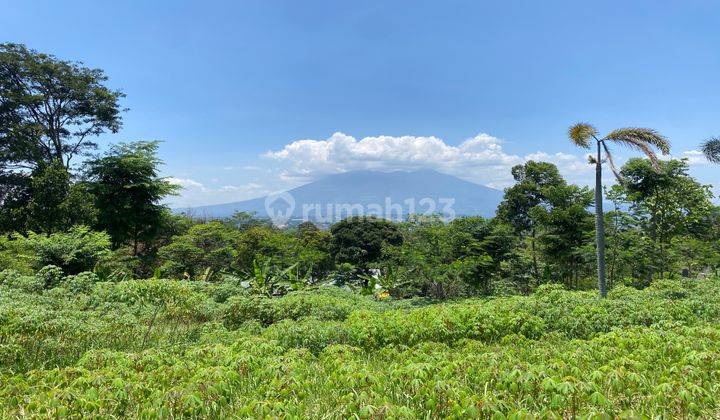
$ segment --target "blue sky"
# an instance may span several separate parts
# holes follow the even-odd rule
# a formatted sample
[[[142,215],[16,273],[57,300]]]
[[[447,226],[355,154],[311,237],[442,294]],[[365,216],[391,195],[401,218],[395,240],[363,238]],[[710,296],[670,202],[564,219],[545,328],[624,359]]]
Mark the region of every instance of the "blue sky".
[[[601,131],[628,125],[654,127],[672,140],[674,155],[692,157],[692,173],[704,182],[720,186],[720,168],[707,165],[692,152],[700,141],[720,131],[720,3],[709,1],[558,2],[518,1],[270,1],[0,1],[0,38],[106,70],[110,85],[127,93],[123,131],[102,137],[102,142],[161,139],[165,174],[187,187],[174,203],[181,206],[239,200],[294,186],[328,173],[362,168],[395,169],[430,167],[498,188],[509,183],[509,166],[531,158],[552,160],[572,181],[587,182],[590,178],[582,153],[566,141],[566,128],[576,121],[591,121]]]

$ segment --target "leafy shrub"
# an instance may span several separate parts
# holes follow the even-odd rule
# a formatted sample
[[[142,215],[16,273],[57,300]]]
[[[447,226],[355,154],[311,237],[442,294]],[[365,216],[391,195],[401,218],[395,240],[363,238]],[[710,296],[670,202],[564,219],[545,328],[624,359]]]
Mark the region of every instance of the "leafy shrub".
[[[130,305],[147,305],[163,309],[168,316],[173,317],[192,319],[207,319],[209,315],[205,306],[208,297],[193,290],[187,281],[159,279],[149,279],[145,280],[132,280],[115,283],[99,283],[90,299],[94,305],[101,305],[108,302],[113,303],[124,303]]]
[[[229,229],[219,221],[215,221],[192,226],[187,233],[174,237],[171,243],[159,249],[159,256],[164,262],[162,270],[166,275],[178,278],[198,278],[204,275],[204,280],[209,280],[215,277],[221,270],[232,267],[237,255],[236,245],[238,240],[236,231]]]
[[[43,267],[36,273],[36,277],[43,282],[45,290],[57,286],[62,280],[64,276],[62,269],[54,265],[48,265]]]
[[[78,274],[67,276],[63,281],[62,286],[72,293],[74,294],[91,292],[95,284],[99,282],[99,278],[94,272],[83,272]]]
[[[271,298],[257,295],[249,296],[237,296],[229,300],[224,312],[225,325],[229,328],[236,328],[244,322],[250,320],[260,321],[263,325],[269,325],[284,319],[296,320],[308,317],[323,320],[345,320],[351,312],[361,309],[379,309],[380,305],[368,298],[334,287],[322,287],[314,290],[294,292],[279,298]]]
[[[43,291],[45,287],[45,283],[43,279],[36,276],[19,275],[15,272],[5,276],[3,283],[8,287],[24,291],[30,293],[39,293]]]
[[[134,353],[98,350],[88,352],[73,367],[10,376],[0,390],[0,411],[7,417],[24,416],[133,417],[315,417],[319,415],[335,418],[385,416],[389,418],[414,418],[430,416],[461,418],[524,418],[535,417],[560,418],[623,418],[652,417],[683,418],[712,418],[718,408],[718,382],[720,378],[720,331],[713,327],[695,328],[682,327],[667,331],[640,327],[609,333],[587,341],[553,339],[545,342],[511,341],[490,346],[470,339],[454,347],[439,343],[391,346],[372,354],[348,345],[329,345],[316,356],[305,349],[287,351],[272,340],[246,336],[229,345],[211,344],[190,347],[183,355],[159,350]],[[682,376],[676,372],[693,372]]]
[[[0,284],[6,284],[11,283],[13,282],[15,278],[20,277],[21,275],[17,270],[11,269],[6,269],[1,271],[0,272]]]
[[[213,282],[207,281],[193,281],[189,283],[193,289],[198,292],[212,297],[215,302],[220,303],[224,303],[233,296],[248,294],[248,286],[245,282],[244,286],[242,281],[239,277],[228,275],[223,275],[220,281]]]
[[[66,274],[75,274],[92,269],[101,257],[109,252],[110,240],[106,233],[93,231],[84,226],[77,226],[64,233],[55,233],[48,236],[36,234],[31,232],[26,240],[35,251],[38,266],[54,265],[60,267]]]
[[[93,272],[97,274],[101,281],[117,282],[126,280],[130,280],[134,278],[134,274],[140,266],[140,262],[139,257],[132,255],[132,248],[121,248],[102,255],[94,267]]]
[[[239,295],[246,293],[246,288],[241,285],[239,281],[223,281],[218,283],[213,291],[212,296],[215,301],[219,303],[224,303],[228,301],[231,297]]]
[[[0,235],[0,270],[10,269],[15,270],[23,274],[32,274],[34,271],[34,252],[32,248],[22,236],[16,234],[9,237],[5,235]]]

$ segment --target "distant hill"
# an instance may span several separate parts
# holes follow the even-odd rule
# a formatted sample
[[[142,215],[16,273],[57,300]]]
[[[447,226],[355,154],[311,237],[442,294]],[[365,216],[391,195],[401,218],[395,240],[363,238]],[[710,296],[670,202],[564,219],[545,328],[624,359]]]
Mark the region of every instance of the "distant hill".
[[[175,210],[197,217],[218,218],[227,217],[238,211],[254,212],[261,217],[279,218],[289,222],[307,219],[317,222],[332,222],[347,216],[351,210],[355,215],[360,211],[365,215],[378,215],[394,219],[405,218],[410,214],[439,213],[449,216],[473,215],[492,216],[503,195],[502,191],[483,186],[431,170],[389,172],[369,171],[355,171],[327,176],[316,181],[277,195],[237,202]],[[271,215],[266,208],[267,201]]]

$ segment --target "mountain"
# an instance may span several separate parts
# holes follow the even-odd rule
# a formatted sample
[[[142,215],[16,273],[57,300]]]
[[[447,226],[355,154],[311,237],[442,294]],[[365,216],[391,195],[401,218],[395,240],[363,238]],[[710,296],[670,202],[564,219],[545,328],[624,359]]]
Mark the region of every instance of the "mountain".
[[[259,217],[269,217],[280,222],[308,220],[331,223],[352,214],[374,215],[393,219],[404,218],[410,213],[419,214],[439,213],[449,217],[467,215],[493,216],[503,195],[502,191],[483,186],[431,170],[389,172],[369,171],[355,171],[331,175],[280,194],[232,203],[204,206],[178,210],[196,217],[218,218],[227,217],[238,211],[256,212]]]

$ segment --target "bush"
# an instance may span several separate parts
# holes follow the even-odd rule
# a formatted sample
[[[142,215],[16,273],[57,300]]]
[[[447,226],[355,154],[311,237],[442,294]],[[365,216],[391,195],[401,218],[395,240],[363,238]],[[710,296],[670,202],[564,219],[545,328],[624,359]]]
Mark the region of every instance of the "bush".
[[[174,237],[171,243],[159,249],[159,256],[163,261],[162,272],[166,275],[178,278],[197,278],[204,277],[204,281],[215,278],[219,272],[233,266],[238,254],[237,249],[238,233],[217,221],[192,226],[187,233]]]
[[[67,276],[63,281],[62,286],[70,292],[74,294],[85,293],[85,294],[91,291],[95,284],[99,282],[99,279],[97,275],[91,272],[83,272],[75,275]]]
[[[17,270],[11,269],[7,269],[0,271],[0,284],[5,284],[12,283],[16,278],[21,276],[21,275]]]
[[[40,293],[44,290],[45,286],[44,280],[36,276],[19,275],[19,274],[12,273],[12,274],[5,276],[3,283],[8,287],[24,291],[30,293]]]
[[[609,333],[587,341],[553,339],[545,342],[518,340],[492,346],[468,339],[455,347],[440,343],[390,346],[376,353],[366,353],[353,346],[332,344],[315,355],[305,349],[286,351],[274,341],[255,337],[240,337],[232,344],[207,344],[189,347],[184,354],[155,350],[138,353],[97,350],[88,352],[72,367],[40,371],[8,377],[0,391],[0,411],[7,417],[136,417],[249,418],[274,417],[314,418],[320,415],[332,418],[535,418],[712,418],[718,410],[717,384],[720,379],[720,331],[714,327],[696,328],[682,327],[667,331],[645,328],[636,328]]]
[[[62,280],[64,276],[62,269],[54,265],[48,265],[43,267],[36,273],[36,277],[43,282],[45,289],[49,289],[58,285]]]
[[[217,282],[200,281],[192,282],[190,283],[194,290],[212,297],[215,302],[220,303],[224,303],[234,296],[247,294],[250,285],[243,286],[242,281],[238,277],[227,275],[223,275],[221,281]]]
[[[187,281],[159,279],[148,279],[146,280],[132,280],[115,283],[100,283],[90,298],[90,302],[95,306],[99,306],[105,303],[124,303],[130,305],[145,305],[162,309],[167,316],[175,318],[208,320],[209,316],[207,304],[210,299],[206,295],[196,292]]]
[[[318,289],[290,293],[280,298],[272,298],[261,296],[237,296],[230,299],[224,311],[224,323],[229,328],[236,328],[246,321],[253,320],[259,321],[264,325],[269,325],[285,319],[297,320],[304,318],[312,318],[322,320],[345,320],[352,311],[363,309],[372,309],[379,310],[382,306],[368,298],[334,287],[323,287]]]
[[[34,273],[34,252],[32,248],[27,242],[23,236],[15,234],[9,237],[0,234],[0,270],[11,269],[27,275]]]
[[[109,236],[103,232],[95,232],[84,226],[77,226],[72,228],[66,233],[56,233],[48,236],[36,234],[31,232],[26,240],[35,251],[36,262],[39,267],[54,265],[61,268],[66,274],[75,274],[85,271],[91,271],[101,257],[109,253],[110,243]]]

